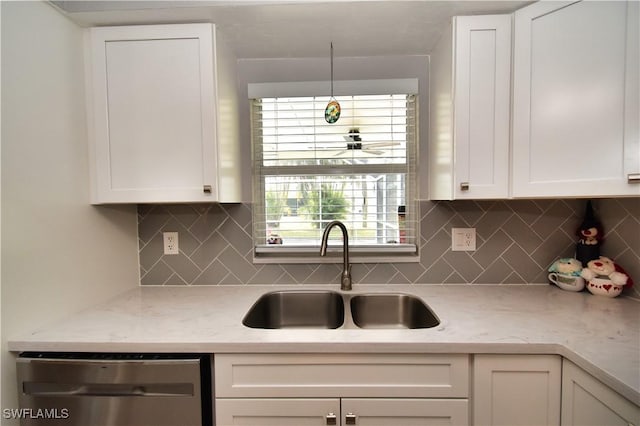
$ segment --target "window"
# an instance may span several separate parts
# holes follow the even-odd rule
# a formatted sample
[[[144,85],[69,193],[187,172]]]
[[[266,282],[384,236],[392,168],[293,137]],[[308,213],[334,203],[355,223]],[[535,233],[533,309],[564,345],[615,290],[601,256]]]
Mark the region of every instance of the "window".
[[[353,261],[381,261],[381,257],[408,258],[417,256],[415,185],[416,105],[415,94],[397,94],[336,96],[342,111],[338,123],[328,124],[324,118],[324,110],[330,97],[263,97],[252,100],[252,129],[254,172],[254,239],[256,260],[285,256],[293,260],[307,256],[317,257],[323,229],[332,220],[341,220],[348,229]],[[337,230],[330,235],[330,244],[341,245],[341,233]]]

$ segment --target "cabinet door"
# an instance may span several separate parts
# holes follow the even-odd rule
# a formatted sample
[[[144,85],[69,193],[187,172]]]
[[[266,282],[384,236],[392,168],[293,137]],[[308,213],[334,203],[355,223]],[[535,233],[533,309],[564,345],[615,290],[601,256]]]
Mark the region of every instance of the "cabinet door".
[[[191,202],[217,200],[216,169],[216,115],[214,73],[214,32],[211,24],[107,27],[89,29],[88,55],[88,83],[90,144],[94,167],[92,171],[93,203],[124,202]],[[212,190],[205,190],[207,184]]]
[[[638,2],[539,2],[515,12],[513,115],[513,197],[578,196],[640,196],[640,181],[637,175],[640,171],[639,100],[638,62],[639,50],[638,19]]]
[[[605,385],[597,380],[569,361],[563,360],[562,395],[562,426],[595,426],[606,425],[611,426],[618,425],[623,426],[640,425],[640,408],[621,396]]]
[[[511,15],[492,15],[490,16],[455,17],[454,113],[455,167],[453,192],[456,199],[505,198],[509,196],[510,97],[511,55]]]
[[[290,354],[215,354],[215,396],[220,397],[238,398],[309,397],[386,397],[391,395],[395,397],[454,398],[467,398],[469,394],[469,356],[461,354],[438,355],[432,354]]]
[[[560,356],[544,355],[475,355],[474,360],[474,381],[472,399],[475,425],[503,425],[507,426],[526,425],[558,425],[560,421],[561,360]]]
[[[377,426],[409,426],[444,425],[469,425],[468,404],[468,399],[342,399],[342,425]]]
[[[452,22],[453,28],[444,34],[431,55],[430,80],[430,100],[429,195],[430,199],[462,199],[509,198],[510,89],[511,75],[511,15],[477,16],[455,17]]]
[[[216,419],[216,424],[223,426],[240,425],[263,426],[307,426],[340,425],[340,399],[253,399],[247,398],[245,399],[216,399],[215,403]]]

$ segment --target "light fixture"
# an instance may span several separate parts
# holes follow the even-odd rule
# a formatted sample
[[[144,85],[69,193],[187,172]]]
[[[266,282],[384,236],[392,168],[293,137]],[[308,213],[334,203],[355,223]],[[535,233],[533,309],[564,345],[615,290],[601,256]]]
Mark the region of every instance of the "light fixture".
[[[333,45],[331,41],[330,48],[331,72],[331,96],[326,108],[325,109],[325,121],[330,124],[336,123],[340,116],[341,109],[340,105],[333,95]]]

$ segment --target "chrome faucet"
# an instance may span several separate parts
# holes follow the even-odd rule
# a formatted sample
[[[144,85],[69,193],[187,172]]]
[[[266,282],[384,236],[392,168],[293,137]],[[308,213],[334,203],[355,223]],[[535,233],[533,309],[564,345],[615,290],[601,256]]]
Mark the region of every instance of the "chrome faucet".
[[[343,271],[341,277],[341,290],[352,290],[351,267],[349,263],[348,231],[342,222],[336,220],[329,223],[324,230],[321,244],[320,253],[321,257],[326,255],[329,233],[334,226],[338,226],[341,230],[343,235]]]

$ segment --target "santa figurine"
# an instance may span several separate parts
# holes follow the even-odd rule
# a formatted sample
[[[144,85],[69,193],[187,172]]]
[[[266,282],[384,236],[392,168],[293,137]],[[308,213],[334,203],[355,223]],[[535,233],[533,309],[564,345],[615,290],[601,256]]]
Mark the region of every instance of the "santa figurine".
[[[576,232],[579,239],[576,248],[576,253],[575,258],[579,260],[585,267],[589,261],[600,258],[600,247],[603,237],[603,229],[599,220],[595,217],[590,199],[586,205],[584,220]]]

